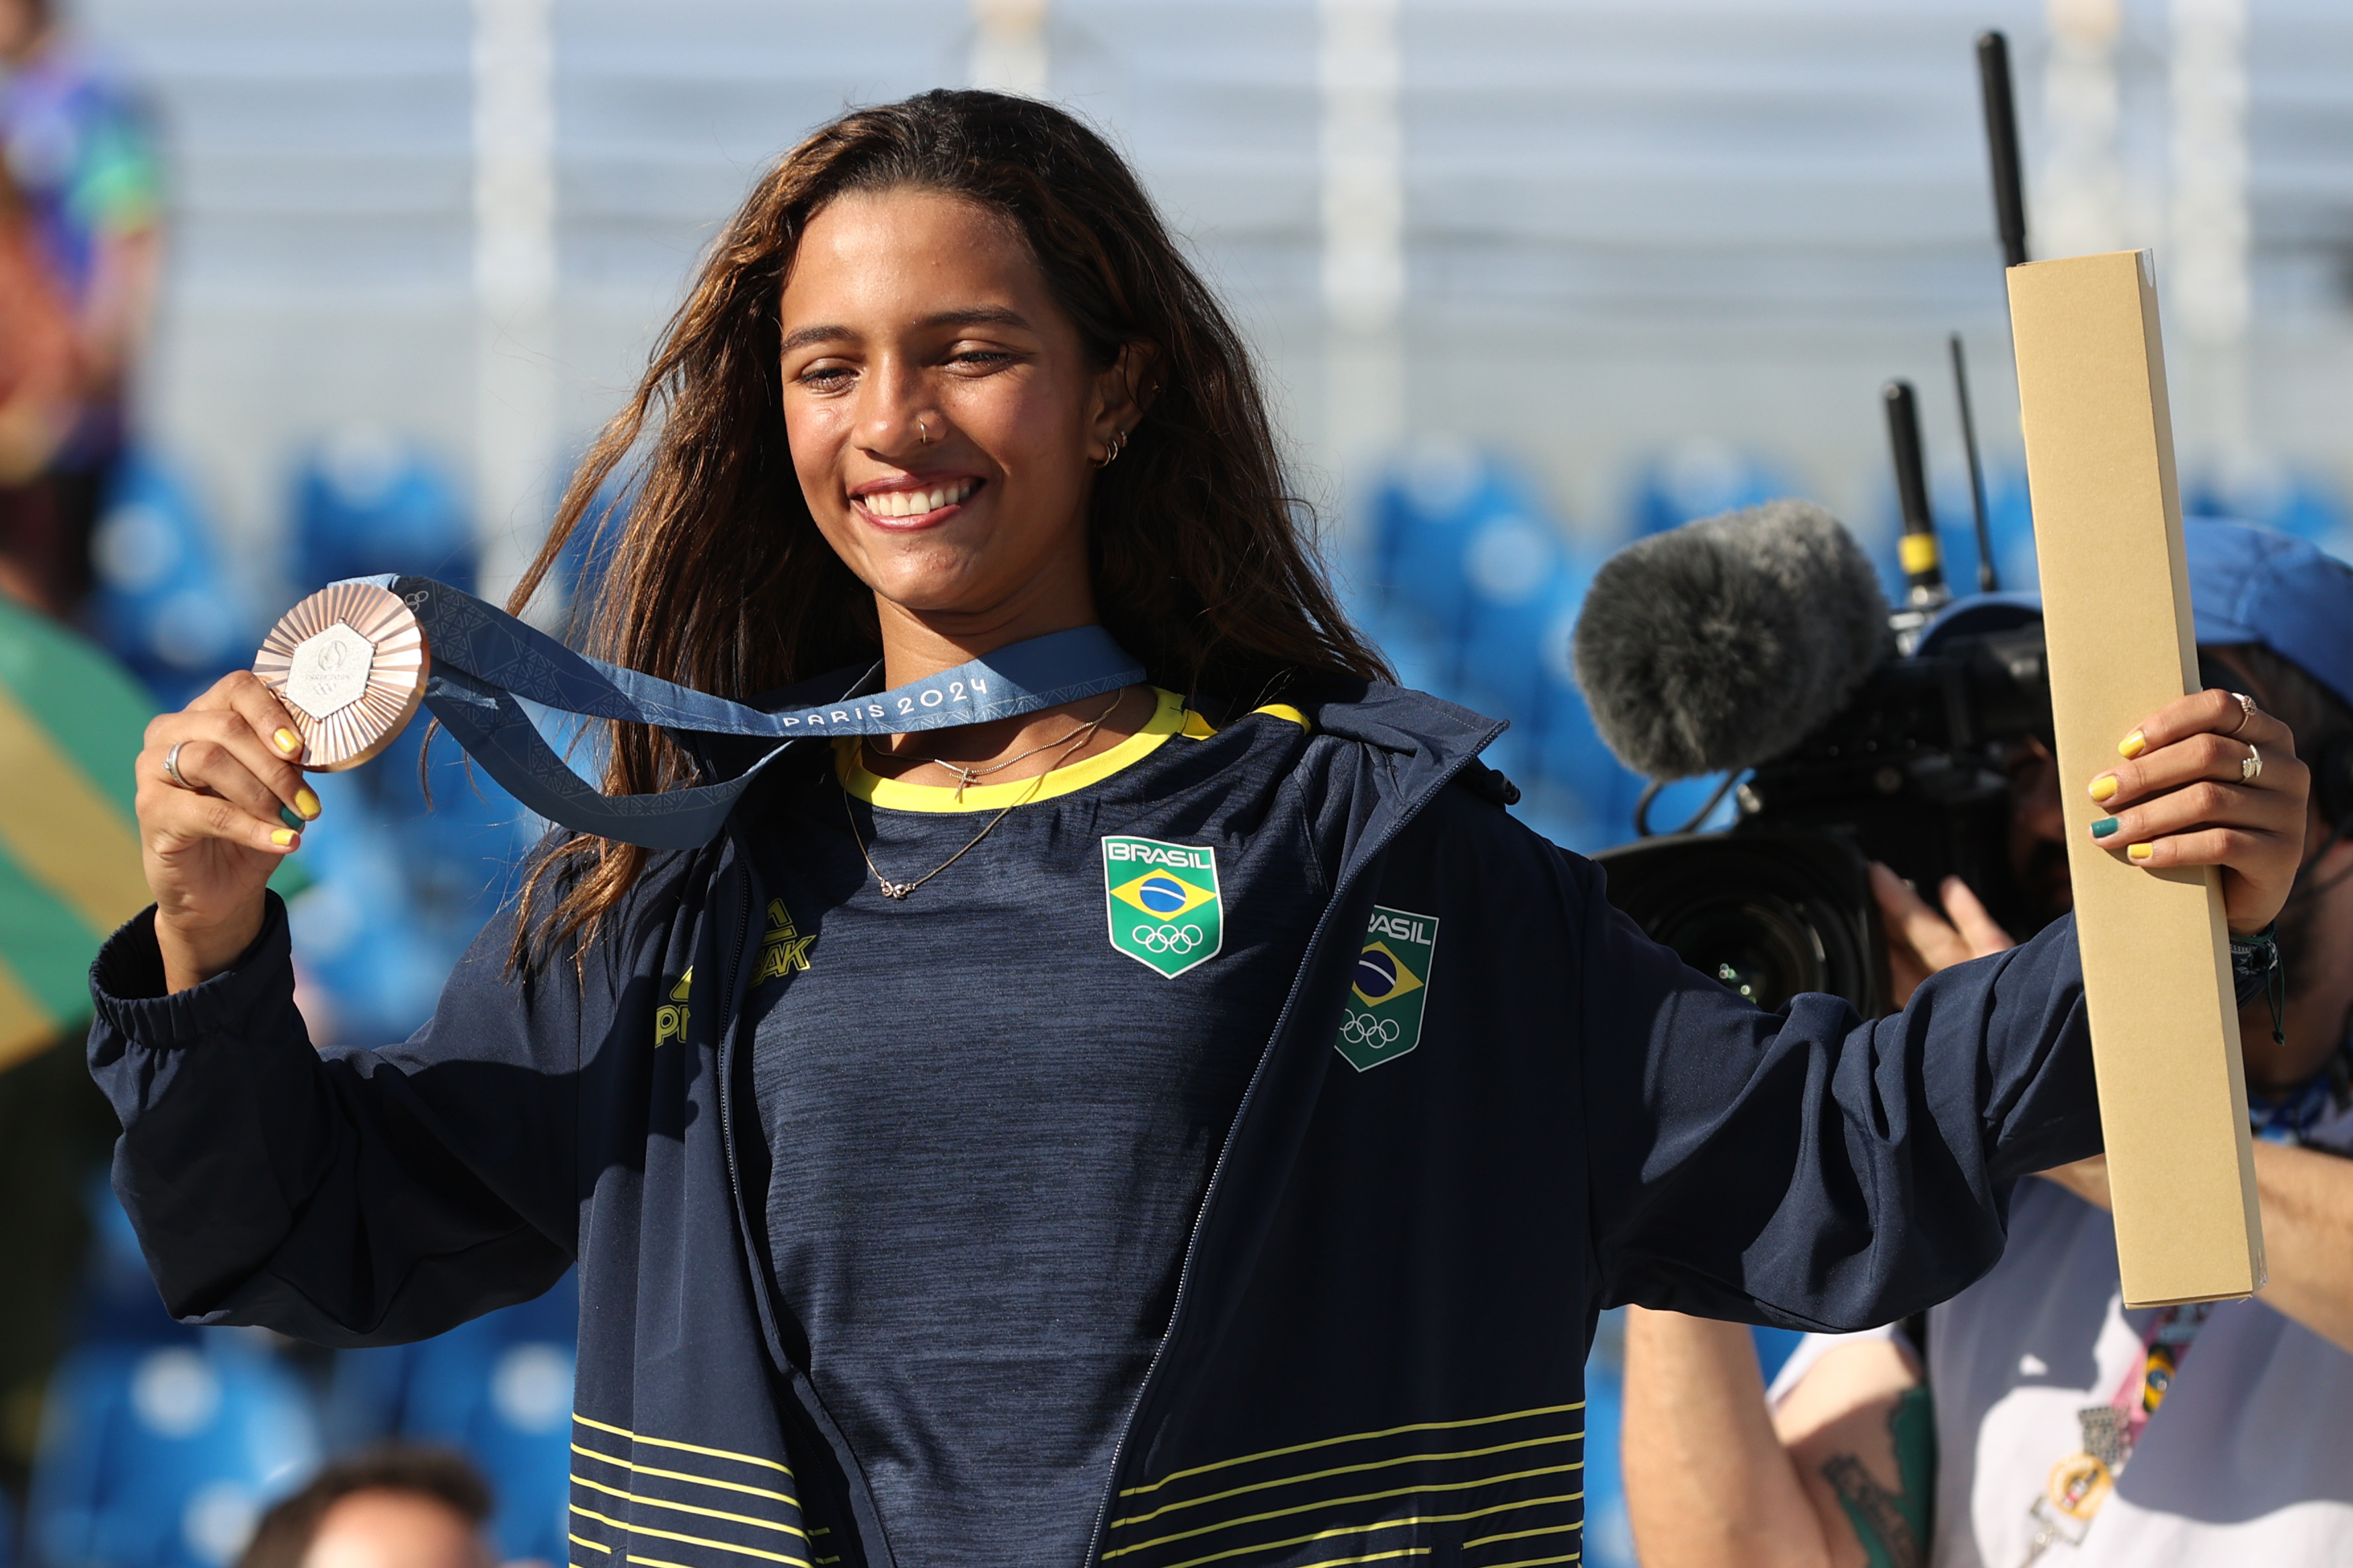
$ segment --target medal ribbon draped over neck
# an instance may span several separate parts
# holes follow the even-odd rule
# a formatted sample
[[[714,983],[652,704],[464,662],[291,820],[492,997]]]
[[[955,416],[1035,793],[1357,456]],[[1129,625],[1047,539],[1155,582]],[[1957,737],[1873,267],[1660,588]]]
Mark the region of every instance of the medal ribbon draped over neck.
[[[385,575],[358,579],[400,596],[425,631],[431,664],[423,701],[470,755],[530,810],[575,830],[657,849],[691,848],[711,840],[743,792],[795,741],[814,737],[902,733],[1009,719],[1143,682],[1146,671],[1100,626],[1082,626],[1029,639],[903,687],[768,712],[581,655],[503,611],[429,578]],[[574,715],[649,724],[679,732],[773,738],[778,743],[742,773],[723,782],[648,794],[607,795],[577,773],[550,745],[522,704],[526,701]]]

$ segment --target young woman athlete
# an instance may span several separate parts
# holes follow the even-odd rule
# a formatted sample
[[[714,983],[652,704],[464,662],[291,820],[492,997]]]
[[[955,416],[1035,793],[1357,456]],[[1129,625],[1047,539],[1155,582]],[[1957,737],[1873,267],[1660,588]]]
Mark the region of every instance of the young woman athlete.
[[[312,1051],[292,1005],[286,912],[263,882],[315,812],[284,711],[246,675],[153,727],[139,800],[156,908],[117,934],[96,964],[93,1066],[125,1124],[115,1176],[174,1312],[350,1345],[413,1339],[542,1290],[576,1262],[582,1306],[571,1532],[577,1563],[786,1564],[1569,1563],[1578,1552],[1584,1353],[1595,1312],[1614,1300],[1811,1326],[1876,1324],[1954,1293],[1998,1257],[2007,1184],[2098,1147],[2072,928],[1936,976],[1901,1016],[1867,1024],[1823,995],[1765,1016],[1650,942],[1606,905],[1599,874],[1517,826],[1478,754],[1498,725],[1388,683],[1302,541],[1255,374],[1236,334],[1114,153],[1063,112],[1023,99],[945,91],[844,116],[780,161],[719,239],[638,391],[576,477],[539,572],[623,464],[638,480],[601,600],[597,643],[614,661],[733,697],[819,701],[902,685],[1040,635],[1100,624],[1149,672],[1145,684],[1008,721],[828,746],[767,770],[708,847],[669,854],[558,834],[538,859],[522,909],[484,933],[417,1037],[385,1048]],[[2210,692],[2149,716],[2114,805],[2146,865],[2221,864],[2233,927],[2269,923],[2294,874],[2306,787],[2283,725]],[[607,785],[636,792],[732,775],[735,748],[616,725]]]

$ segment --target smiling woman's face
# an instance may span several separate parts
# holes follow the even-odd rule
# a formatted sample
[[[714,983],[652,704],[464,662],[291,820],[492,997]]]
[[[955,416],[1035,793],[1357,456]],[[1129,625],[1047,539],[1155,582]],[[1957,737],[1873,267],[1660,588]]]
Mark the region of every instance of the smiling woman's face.
[[[848,195],[825,206],[806,228],[781,298],[783,405],[791,454],[807,504],[828,542],[881,602],[948,634],[1035,633],[1092,619],[1084,516],[1092,472],[1113,432],[1134,423],[1121,369],[1092,364],[1074,325],[1051,299],[1039,268],[1009,224],[969,201],[929,190]]]

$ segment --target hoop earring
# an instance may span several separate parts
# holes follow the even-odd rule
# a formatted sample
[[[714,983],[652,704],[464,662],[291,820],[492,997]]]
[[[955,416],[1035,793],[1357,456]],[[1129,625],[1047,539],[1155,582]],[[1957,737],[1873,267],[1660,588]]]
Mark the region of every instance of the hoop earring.
[[[1119,458],[1127,441],[1127,433],[1124,430],[1116,430],[1108,441],[1106,454],[1098,463],[1098,468],[1107,468]]]

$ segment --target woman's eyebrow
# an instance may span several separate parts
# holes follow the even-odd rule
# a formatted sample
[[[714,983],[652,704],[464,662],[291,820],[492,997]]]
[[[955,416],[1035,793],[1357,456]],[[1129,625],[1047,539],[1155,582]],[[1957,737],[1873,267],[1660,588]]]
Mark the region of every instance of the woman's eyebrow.
[[[780,353],[788,353],[818,343],[848,340],[856,336],[848,327],[839,325],[814,325],[798,329],[786,335],[781,341]]]
[[[935,313],[915,323],[919,329],[931,330],[951,327],[992,325],[1029,331],[1030,324],[1019,312],[1005,306],[975,306]],[[798,328],[782,338],[779,352],[786,354],[817,344],[853,340],[859,335],[846,325],[820,324]]]
[[[1027,330],[1031,324],[1016,310],[1005,306],[976,306],[934,314],[919,323],[925,328],[979,325],[994,325]]]

